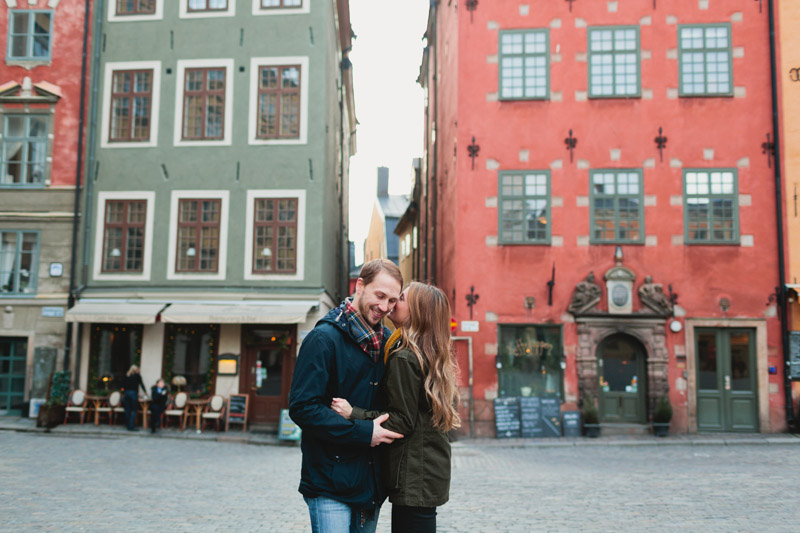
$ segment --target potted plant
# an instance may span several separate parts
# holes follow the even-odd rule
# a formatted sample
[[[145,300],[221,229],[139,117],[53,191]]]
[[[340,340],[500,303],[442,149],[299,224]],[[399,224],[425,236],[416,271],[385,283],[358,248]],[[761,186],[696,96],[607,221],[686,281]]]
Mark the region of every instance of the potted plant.
[[[41,406],[37,420],[37,426],[50,429],[62,423],[64,419],[66,406],[70,392],[70,387],[71,375],[70,371],[53,372],[48,391],[48,398],[46,403]]]
[[[600,432],[599,415],[595,399],[592,395],[588,395],[584,398],[581,412],[583,423],[584,435],[590,438],[597,438]]]
[[[653,414],[653,431],[655,436],[664,437],[668,435],[673,409],[669,401],[668,397],[665,395],[658,398]]]

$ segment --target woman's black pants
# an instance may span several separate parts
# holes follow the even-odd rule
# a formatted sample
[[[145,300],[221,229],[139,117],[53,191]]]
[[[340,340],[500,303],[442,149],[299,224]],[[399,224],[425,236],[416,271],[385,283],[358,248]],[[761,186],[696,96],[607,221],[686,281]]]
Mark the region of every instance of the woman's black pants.
[[[419,507],[403,506],[392,504],[392,533],[435,533],[436,529],[436,507]]]

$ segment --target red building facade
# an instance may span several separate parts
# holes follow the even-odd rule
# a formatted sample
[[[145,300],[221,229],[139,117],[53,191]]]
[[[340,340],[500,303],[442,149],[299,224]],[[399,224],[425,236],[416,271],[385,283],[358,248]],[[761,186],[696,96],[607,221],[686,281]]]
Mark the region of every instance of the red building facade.
[[[50,371],[63,369],[69,328],[64,321],[70,287],[70,258],[72,254],[76,188],[80,182],[78,164],[81,147],[78,134],[86,129],[81,116],[81,93],[91,59],[87,54],[90,2],[83,0],[31,0],[26,2],[6,0],[0,4],[0,33],[4,54],[3,65],[0,71],[0,304],[4,309],[0,330],[0,413],[23,413],[29,401],[45,398]]]
[[[649,425],[658,398],[666,396],[673,406],[672,433],[715,431],[774,432],[786,429],[781,326],[774,295],[778,277],[773,163],[761,148],[772,128],[768,14],[753,2],[744,5],[704,2],[528,1],[438,3],[432,6],[419,81],[427,91],[425,151],[417,201],[420,208],[420,277],[433,280],[451,296],[460,337],[471,337],[471,355],[465,342],[457,342],[462,372],[464,431],[480,436],[495,435],[494,400],[502,397],[557,396],[564,409],[575,409],[586,401],[597,401],[601,424]]]

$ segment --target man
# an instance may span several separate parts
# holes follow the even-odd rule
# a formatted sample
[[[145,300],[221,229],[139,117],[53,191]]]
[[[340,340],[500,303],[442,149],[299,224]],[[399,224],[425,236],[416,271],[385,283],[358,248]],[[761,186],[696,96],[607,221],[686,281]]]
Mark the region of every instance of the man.
[[[332,397],[346,398],[353,405],[376,411],[376,392],[384,370],[383,346],[390,333],[380,322],[394,307],[400,296],[403,284],[402,274],[394,263],[385,259],[376,259],[365,264],[357,281],[355,296],[329,312],[303,340],[296,364],[290,395],[290,416],[302,430],[301,449],[303,453],[300,490],[308,504],[313,533],[375,532],[380,505],[385,497],[379,481],[375,446],[404,437],[380,426],[390,415],[385,414],[373,420],[348,420],[330,409]]]

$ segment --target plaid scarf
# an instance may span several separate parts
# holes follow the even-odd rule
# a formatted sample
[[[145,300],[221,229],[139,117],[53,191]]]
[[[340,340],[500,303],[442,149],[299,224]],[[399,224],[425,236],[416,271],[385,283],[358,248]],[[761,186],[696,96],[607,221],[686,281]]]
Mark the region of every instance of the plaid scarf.
[[[377,361],[381,354],[381,346],[383,339],[383,327],[381,323],[377,324],[375,328],[369,326],[352,303],[352,299],[347,299],[344,303],[343,317],[348,321],[351,334],[362,349],[371,357],[373,361]]]

